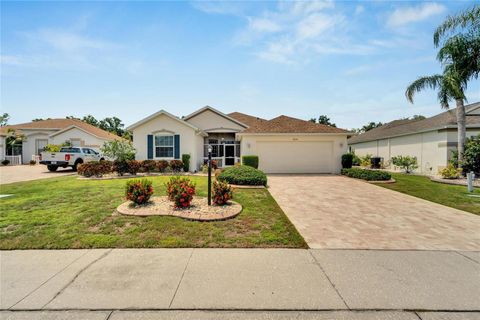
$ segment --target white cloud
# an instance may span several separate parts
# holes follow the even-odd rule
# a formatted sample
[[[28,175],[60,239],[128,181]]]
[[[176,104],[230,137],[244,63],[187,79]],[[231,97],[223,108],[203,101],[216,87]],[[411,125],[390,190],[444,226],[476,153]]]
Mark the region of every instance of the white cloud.
[[[357,5],[355,9],[355,10],[354,14],[357,15],[358,15],[364,12],[365,10],[364,6],[360,5]]]
[[[325,9],[330,9],[334,7],[334,2],[332,1],[323,1],[318,0],[314,1],[298,1],[294,2],[293,8],[290,10],[296,15],[303,15],[321,11]]]
[[[436,15],[442,14],[446,11],[446,7],[444,5],[432,2],[434,3],[426,3],[419,5],[411,7],[404,7],[398,8],[393,11],[388,18],[387,23],[388,27],[397,27],[424,20]]]
[[[280,25],[276,22],[270,19],[266,18],[250,18],[249,21],[249,27],[252,31],[261,32],[277,32],[281,30],[282,29]]]
[[[40,40],[48,44],[54,48],[63,51],[76,51],[84,49],[103,49],[113,46],[110,43],[92,38],[76,33],[61,30],[53,29],[44,29],[33,35],[38,40]]]
[[[308,16],[299,22],[297,26],[297,33],[300,38],[314,38],[318,36],[324,32],[334,27],[338,23],[339,23],[344,19],[340,16],[333,16],[320,13],[316,13]]]
[[[282,39],[282,40],[269,43],[267,46],[267,48],[258,53],[257,52],[257,56],[265,60],[285,64],[292,64],[295,62],[290,57],[293,55],[296,49],[295,44],[287,39]]]

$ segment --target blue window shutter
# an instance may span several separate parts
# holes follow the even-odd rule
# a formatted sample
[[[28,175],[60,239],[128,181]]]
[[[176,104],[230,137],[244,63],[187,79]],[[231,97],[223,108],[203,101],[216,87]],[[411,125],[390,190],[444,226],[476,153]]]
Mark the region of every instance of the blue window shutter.
[[[153,159],[153,135],[147,135],[147,159]]]
[[[174,158],[176,159],[180,159],[180,135],[176,134],[174,137]]]

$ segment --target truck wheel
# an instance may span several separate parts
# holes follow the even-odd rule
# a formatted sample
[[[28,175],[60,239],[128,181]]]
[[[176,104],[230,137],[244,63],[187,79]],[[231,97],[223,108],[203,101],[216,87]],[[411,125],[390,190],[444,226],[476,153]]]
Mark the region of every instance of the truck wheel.
[[[79,161],[76,161],[74,165],[72,167],[73,171],[77,171],[79,165],[83,163],[83,161],[81,160],[77,160]]]
[[[47,165],[47,169],[51,172],[53,172],[57,171],[58,167],[59,166],[53,165]]]

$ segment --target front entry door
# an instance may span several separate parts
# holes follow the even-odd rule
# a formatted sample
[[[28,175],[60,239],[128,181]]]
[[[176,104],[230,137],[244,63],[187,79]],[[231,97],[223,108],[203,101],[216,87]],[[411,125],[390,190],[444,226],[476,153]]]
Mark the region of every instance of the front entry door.
[[[225,166],[233,166],[235,163],[235,146],[233,145],[225,145]]]

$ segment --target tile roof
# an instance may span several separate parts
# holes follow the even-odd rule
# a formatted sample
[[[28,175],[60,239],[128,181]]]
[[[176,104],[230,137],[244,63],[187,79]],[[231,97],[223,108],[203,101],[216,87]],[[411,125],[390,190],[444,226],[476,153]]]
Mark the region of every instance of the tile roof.
[[[342,129],[329,126],[299,119],[282,115],[277,117],[270,120],[259,121],[255,123],[244,131],[242,133],[254,133],[252,134],[261,133],[343,133],[341,134],[349,133],[349,131]]]
[[[245,124],[249,126],[252,126],[258,123],[258,122],[267,121],[267,120],[257,117],[242,113],[238,112],[233,112],[228,114],[226,114],[230,117]]]
[[[37,129],[40,130],[44,129],[62,130],[72,126],[75,126],[84,130],[91,134],[103,139],[111,140],[116,139],[122,139],[116,135],[94,126],[80,120],[74,119],[49,119],[47,120],[43,120],[13,125],[8,125],[0,128],[0,134],[4,135],[8,133],[8,129],[23,130],[33,130]]]
[[[421,120],[396,120],[388,123],[380,127],[371,130],[357,136],[351,137],[348,141],[349,144],[372,141],[392,137],[439,129],[457,126],[456,113],[455,109],[451,109],[432,117]],[[467,126],[472,126],[480,128],[480,116],[474,115],[467,115],[466,120]],[[466,106],[466,113],[480,106],[480,102],[472,104]]]

